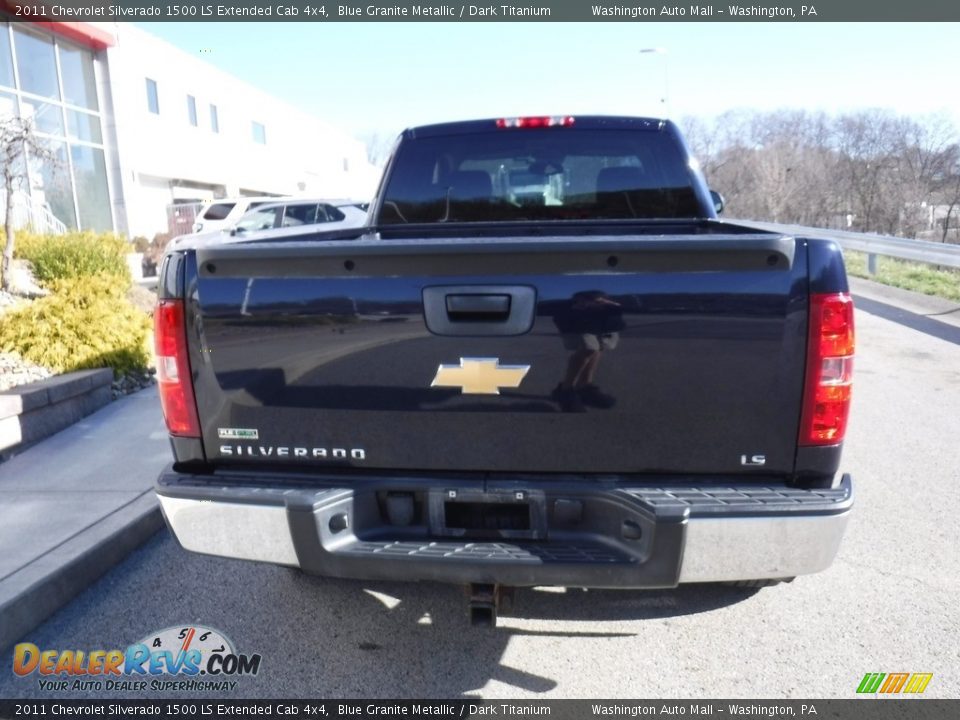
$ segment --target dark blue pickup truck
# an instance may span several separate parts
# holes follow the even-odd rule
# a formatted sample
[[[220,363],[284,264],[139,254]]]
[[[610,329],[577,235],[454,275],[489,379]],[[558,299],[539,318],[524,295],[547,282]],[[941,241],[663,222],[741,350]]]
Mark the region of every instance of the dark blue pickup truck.
[[[717,220],[718,207],[674,125],[667,121],[616,117],[524,117],[436,125],[406,130],[396,145],[364,229],[272,239],[264,236],[194,249],[179,247],[163,261],[156,321],[158,379],[175,461],[158,479],[157,490],[168,525],[186,550],[286,565],[324,576],[457,582],[472,585],[471,615],[477,623],[495,621],[501,588],[541,585],[613,588],[664,588],[692,582],[766,584],[825,569],[837,553],[852,505],[851,477],[838,473],[850,399],[854,340],[853,313],[841,252],[834,242],[762,232]]]

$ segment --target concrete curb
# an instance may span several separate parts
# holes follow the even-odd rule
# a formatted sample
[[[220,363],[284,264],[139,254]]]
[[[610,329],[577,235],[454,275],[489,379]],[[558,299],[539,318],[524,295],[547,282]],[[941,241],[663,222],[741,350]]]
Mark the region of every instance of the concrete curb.
[[[84,529],[33,561],[0,581],[0,648],[11,647],[58,610],[72,601],[83,591],[158,531],[164,524],[154,491],[150,489],[138,496],[134,500],[103,518],[99,518]]]
[[[13,388],[0,393],[0,458],[22,450],[70,426],[110,402],[113,373],[109,368],[68,373]]]

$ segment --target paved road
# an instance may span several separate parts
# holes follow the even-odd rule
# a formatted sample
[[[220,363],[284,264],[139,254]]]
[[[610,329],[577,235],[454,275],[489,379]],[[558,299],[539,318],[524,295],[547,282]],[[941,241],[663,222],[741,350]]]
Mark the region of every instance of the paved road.
[[[307,578],[286,569],[206,558],[182,552],[164,532],[36,631],[29,639],[46,648],[121,648],[157,629],[196,622],[224,630],[242,652],[263,654],[260,676],[244,679],[233,694],[238,697],[420,697],[478,695],[497,697],[806,697],[850,697],[865,672],[933,672],[927,696],[960,698],[960,419],[960,345],[860,311],[856,396],[844,465],[855,477],[858,504],[838,560],[828,572],[757,592],[697,585],[666,592],[520,591],[514,611],[493,631],[470,630],[465,624],[465,602],[458,588],[428,584],[368,583]],[[0,671],[0,697],[41,695],[34,680],[20,680]]]

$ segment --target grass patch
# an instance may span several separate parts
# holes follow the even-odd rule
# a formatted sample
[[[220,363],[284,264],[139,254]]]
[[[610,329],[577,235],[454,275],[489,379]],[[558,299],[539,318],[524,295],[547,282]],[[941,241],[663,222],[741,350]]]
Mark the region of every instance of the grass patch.
[[[884,284],[929,295],[937,296],[960,302],[960,270],[946,268],[940,269],[932,265],[908,261],[877,255],[877,274],[871,275],[867,270],[867,253],[852,251],[843,251],[847,272],[851,276],[869,279]]]

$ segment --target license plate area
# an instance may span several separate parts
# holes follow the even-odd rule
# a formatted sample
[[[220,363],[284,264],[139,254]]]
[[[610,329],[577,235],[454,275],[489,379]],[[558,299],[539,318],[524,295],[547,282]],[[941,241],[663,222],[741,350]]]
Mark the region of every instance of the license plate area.
[[[428,499],[430,530],[432,536],[482,540],[499,539],[544,539],[546,535],[546,523],[545,500],[543,493],[518,490],[490,492],[477,490],[446,489],[430,491]]]

